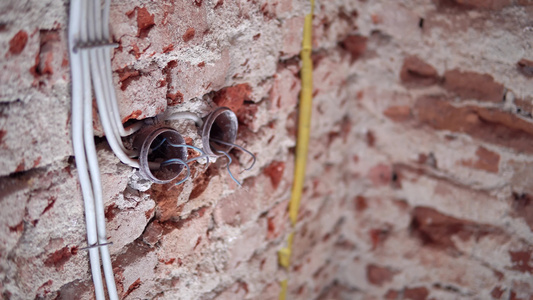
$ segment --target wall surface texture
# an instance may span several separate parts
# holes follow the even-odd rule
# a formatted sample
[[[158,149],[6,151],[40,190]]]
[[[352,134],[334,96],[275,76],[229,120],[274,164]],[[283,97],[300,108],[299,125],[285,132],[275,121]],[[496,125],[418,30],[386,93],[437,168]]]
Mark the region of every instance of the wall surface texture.
[[[252,170],[239,173],[251,160],[235,150],[232,170],[244,183],[241,189],[228,177],[223,158],[208,166],[191,163],[192,178],[182,185],[152,185],[140,177],[138,171],[121,164],[108,147],[95,112],[96,141],[104,188],[108,235],[118,291],[122,299],[277,299],[281,280],[289,278],[289,299],[533,299],[533,0],[392,0],[374,1],[352,0],[317,1],[313,23],[314,101],[307,175],[294,241],[291,267],[288,271],[278,265],[277,251],[285,246],[291,228],[287,211],[292,181],[297,128],[300,58],[304,16],[311,10],[308,0],[255,0],[113,1],[111,5],[111,32],[118,45],[112,59],[114,82],[123,121],[151,117],[163,111],[190,111],[204,116],[218,106],[228,106],[238,114],[240,128],[237,141],[255,154],[259,160]],[[69,2],[64,0],[4,0],[0,2],[0,292],[4,299],[92,299],[94,294],[87,255],[83,205],[70,135],[70,72],[66,38]],[[174,121],[173,125],[194,145],[202,147],[194,124]]]

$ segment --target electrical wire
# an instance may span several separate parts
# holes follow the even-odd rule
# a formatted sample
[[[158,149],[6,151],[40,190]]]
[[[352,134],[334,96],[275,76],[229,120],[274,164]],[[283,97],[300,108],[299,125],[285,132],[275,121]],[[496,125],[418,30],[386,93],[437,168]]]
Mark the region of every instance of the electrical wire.
[[[213,138],[210,138],[210,141],[213,141],[220,144],[232,147],[235,147],[251,156],[252,157],[252,161],[251,165],[243,170],[247,171],[251,169],[252,169],[256,162],[256,157],[253,153],[241,146],[231,143],[225,142],[221,140]]]
[[[107,100],[105,86],[101,73],[101,68],[104,64],[103,59],[99,52],[103,51],[103,49],[89,49],[91,61],[91,75],[97,102],[100,119],[109,144],[114,153],[122,162],[135,168],[139,168],[139,163],[128,156],[136,155],[133,152],[126,150],[120,138],[120,135],[114,127],[112,122],[108,114],[109,111],[108,106],[109,101]],[[89,39],[97,39],[102,34],[98,34],[99,26],[98,26],[100,18],[98,17],[100,14],[96,1],[92,0],[88,2],[91,4],[88,9],[88,27]]]
[[[90,166],[96,212],[96,223],[97,227],[98,243],[104,245],[99,248],[101,256],[108,294],[110,300],[118,300],[118,296],[109,251],[107,244],[106,225],[100,173],[94,142],[94,135],[92,125],[92,99],[87,99],[85,109],[86,116],[87,116],[85,133],[86,139],[86,150]],[[106,80],[101,75],[101,68],[103,61],[103,52],[110,49],[95,48],[89,50],[91,76],[97,100],[99,111],[106,136],[110,145],[120,159],[133,166],[139,164],[127,157],[126,150],[122,143],[120,136],[116,136],[116,128],[111,128],[107,118],[108,106],[105,105],[108,98],[106,94],[110,93],[109,89],[109,85],[103,84],[102,80]],[[87,27],[90,39],[94,41],[102,41],[102,31],[100,1],[94,0],[89,0],[87,10],[89,18],[87,18]],[[109,129],[114,133],[111,136],[106,135],[111,131]]]
[[[76,159],[76,164],[84,201],[84,206],[86,219],[87,241],[89,245],[97,244],[96,214],[91,186],[91,181],[88,173],[85,152],[83,131],[84,118],[83,109],[84,111],[83,101],[86,94],[87,88],[83,82],[87,82],[87,74],[83,70],[83,53],[76,51],[76,47],[81,38],[81,29],[84,25],[83,13],[85,10],[84,2],[79,0],[72,0],[70,6],[69,32],[68,32],[70,60],[72,81],[72,136],[74,152]],[[93,282],[95,289],[95,296],[97,300],[104,300],[105,296],[101,274],[98,249],[94,248],[89,248],[89,257]]]
[[[194,121],[196,126],[201,128],[203,124],[203,120],[197,115],[193,113],[189,112],[174,112],[176,113],[172,113],[165,115],[164,119],[167,120],[176,120],[187,119],[192,120]]]

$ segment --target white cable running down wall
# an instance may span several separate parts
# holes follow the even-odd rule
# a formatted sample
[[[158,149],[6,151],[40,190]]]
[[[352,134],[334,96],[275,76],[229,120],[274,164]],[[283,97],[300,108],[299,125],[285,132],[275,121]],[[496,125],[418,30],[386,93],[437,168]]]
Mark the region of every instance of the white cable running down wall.
[[[138,162],[130,158],[133,154],[124,147],[120,137],[133,133],[139,126],[134,126],[129,130],[125,130],[121,122],[111,77],[110,48],[97,48],[81,49],[80,45],[86,45],[90,42],[96,42],[109,41],[109,0],[105,1],[103,11],[99,0],[72,0],[70,6],[69,31],[69,47],[72,78],[72,132],[74,152],[84,201],[88,246],[99,245],[88,249],[96,300],[105,299],[105,292],[101,274],[100,261],[101,256],[108,294],[108,298],[112,300],[118,299],[111,262],[106,235],[104,208],[100,174],[94,140],[92,106],[92,92],[91,81],[94,87],[101,122],[108,141],[112,149],[122,162],[133,167],[139,167]]]

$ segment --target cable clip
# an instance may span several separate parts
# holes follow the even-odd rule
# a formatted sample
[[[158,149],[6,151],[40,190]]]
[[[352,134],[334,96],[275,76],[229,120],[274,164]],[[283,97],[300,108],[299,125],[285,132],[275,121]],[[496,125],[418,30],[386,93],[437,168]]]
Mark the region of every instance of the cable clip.
[[[73,53],[77,53],[78,49],[85,50],[89,49],[104,48],[117,48],[120,44],[108,41],[89,41],[87,42],[77,42],[73,49]]]
[[[103,246],[111,245],[114,243],[112,242],[108,242],[106,243],[98,244],[98,243],[82,248],[78,249],[81,250],[88,250],[92,248],[102,247]]]

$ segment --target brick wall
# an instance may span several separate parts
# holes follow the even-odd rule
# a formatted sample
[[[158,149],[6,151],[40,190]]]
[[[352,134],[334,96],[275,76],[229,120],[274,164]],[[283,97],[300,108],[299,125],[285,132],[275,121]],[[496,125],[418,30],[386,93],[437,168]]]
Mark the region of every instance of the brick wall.
[[[523,0],[466,1],[452,0],[358,1],[317,1],[314,20],[314,102],[308,170],[289,272],[278,266],[277,255],[291,229],[287,212],[292,179],[299,89],[299,58],[303,21],[310,4],[302,0],[256,1],[136,1],[112,1],[111,26],[114,40],[119,44],[113,55],[114,81],[123,120],[148,118],[168,109],[206,114],[218,105],[230,106],[237,114],[240,122],[238,142],[257,155],[259,161],[252,170],[241,174],[237,162],[230,167],[245,182],[241,189],[227,176],[222,159],[208,166],[192,165],[192,179],[179,186],[150,184],[140,178],[138,172],[120,163],[109,149],[96,119],[97,146],[102,175],[109,241],[119,294],[126,299],[277,299],[282,279],[289,278],[289,299],[533,299],[533,140],[533,23],[533,1]],[[92,299],[93,293],[86,252],[78,249],[86,246],[83,206],[70,140],[70,77],[66,41],[68,1],[8,1],[0,4],[0,67],[0,204],[0,288],[5,299]],[[201,142],[192,124],[173,124],[197,146]],[[250,160],[236,151],[235,158],[243,166]]]

